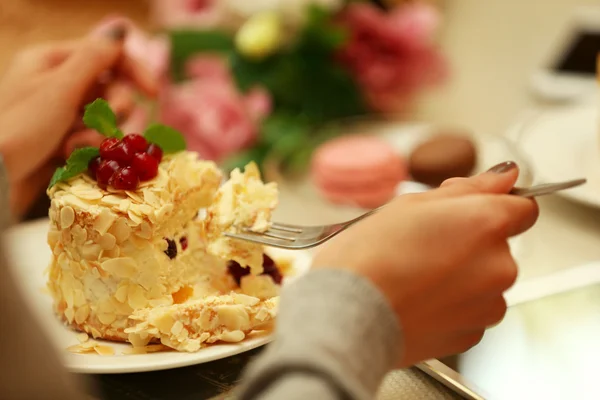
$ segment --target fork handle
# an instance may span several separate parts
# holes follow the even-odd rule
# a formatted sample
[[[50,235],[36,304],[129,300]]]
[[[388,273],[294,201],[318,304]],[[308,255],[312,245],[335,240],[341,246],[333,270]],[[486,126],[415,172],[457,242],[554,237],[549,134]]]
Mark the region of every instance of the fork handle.
[[[511,190],[510,193],[511,194],[523,197],[532,197],[550,194],[560,190],[563,190],[578,186],[582,184],[586,183],[586,179],[576,179],[571,181],[543,184],[527,188],[520,188],[516,187]],[[389,202],[381,206],[367,212],[344,224],[339,224],[348,227],[373,214],[389,204]]]
[[[349,226],[377,212],[389,204],[390,203],[385,203],[385,204],[369,211],[347,222],[346,226]]]

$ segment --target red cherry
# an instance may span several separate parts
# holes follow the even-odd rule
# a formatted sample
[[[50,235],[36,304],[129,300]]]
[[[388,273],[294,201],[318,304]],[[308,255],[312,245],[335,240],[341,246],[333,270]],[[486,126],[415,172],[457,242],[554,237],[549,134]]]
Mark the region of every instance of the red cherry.
[[[132,167],[125,167],[118,170],[112,177],[109,182],[109,185],[118,190],[135,190],[139,183],[139,179]]]
[[[103,140],[100,146],[100,156],[105,159],[109,158],[110,153],[112,150],[120,141],[119,139],[114,137],[110,137]]]
[[[163,153],[162,149],[157,145],[155,144],[150,144],[145,152],[154,158],[160,163],[162,161]]]
[[[100,150],[101,157],[104,159],[113,160],[118,162],[122,165],[129,165],[132,159],[134,154],[126,143],[117,140],[117,142],[112,140],[106,145],[103,144],[110,139],[105,139],[101,145]]]
[[[102,160],[99,156],[92,158],[88,164],[88,169],[90,174],[93,179],[96,179],[97,171],[99,167]]]
[[[115,173],[115,172],[119,170],[120,166],[116,161],[112,160],[102,160],[99,165],[97,169],[95,178],[99,185],[105,187],[109,182],[112,177]]]
[[[133,151],[133,153],[141,153],[145,152],[148,146],[148,142],[146,140],[142,135],[136,134],[128,134],[121,140],[128,145],[129,149]]]
[[[139,153],[135,154],[132,162],[132,167],[135,171],[139,177],[140,181],[147,181],[157,176],[158,170],[158,161],[150,155],[146,153]]]

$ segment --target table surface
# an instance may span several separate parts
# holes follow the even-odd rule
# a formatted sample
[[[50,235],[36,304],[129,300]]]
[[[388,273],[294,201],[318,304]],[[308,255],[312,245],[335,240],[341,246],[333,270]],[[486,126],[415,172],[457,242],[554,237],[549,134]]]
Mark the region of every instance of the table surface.
[[[420,120],[463,126],[485,134],[503,134],[525,109],[547,109],[554,106],[535,102],[527,88],[531,72],[539,65],[545,52],[558,31],[557,27],[565,23],[572,6],[597,4],[595,0],[534,0],[525,2],[517,0],[448,0],[443,2],[446,21],[441,36],[442,47],[450,59],[453,71],[453,80],[442,89],[423,98],[416,110]],[[148,1],[140,0],[123,1],[115,0],[92,1],[62,0],[13,0],[0,2],[0,71],[17,50],[23,46],[50,39],[62,39],[85,33],[94,22],[109,13],[121,12],[146,25]],[[519,255],[521,278],[534,277],[600,259],[600,240],[599,211],[568,202],[558,197],[540,199],[541,216],[537,225],[523,237],[524,252]],[[147,394],[129,398],[150,399]],[[110,383],[113,378],[106,376],[105,381]]]
[[[259,348],[233,357],[195,366],[162,371],[133,374],[94,375],[93,379],[97,392],[102,394],[102,398],[114,400],[147,400],[202,399],[223,398],[230,393],[238,382],[242,371],[246,364],[263,351]]]

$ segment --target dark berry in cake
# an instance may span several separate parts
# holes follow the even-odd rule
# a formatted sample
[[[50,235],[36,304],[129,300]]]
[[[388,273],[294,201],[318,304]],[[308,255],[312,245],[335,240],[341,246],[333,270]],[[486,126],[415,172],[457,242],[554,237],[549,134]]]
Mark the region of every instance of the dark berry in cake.
[[[273,280],[276,284],[281,284],[283,278],[274,260],[265,254],[263,256],[263,269],[264,271],[262,275],[270,275]]]
[[[269,255],[263,254],[263,269],[265,273],[274,269],[277,269],[277,267],[273,259],[268,256]]]
[[[281,284],[283,278],[274,260],[265,254],[263,256],[263,273],[260,275],[269,275],[273,280],[277,284]],[[245,268],[240,266],[240,264],[234,261],[229,261],[228,266],[227,264],[229,274],[231,275],[239,286],[241,281],[242,277],[250,274],[249,268]]]
[[[229,261],[227,265],[228,271],[228,272],[233,278],[236,282],[239,287],[241,280],[242,277],[247,275],[251,273],[250,272],[249,268],[245,268],[240,266],[240,264],[234,261]]]
[[[177,255],[177,247],[175,241],[171,239],[165,239],[168,245],[167,249],[165,252],[165,253],[170,259],[174,259]]]
[[[186,250],[188,246],[188,242],[187,237],[184,237],[180,238],[180,243],[182,250]]]
[[[276,284],[280,285],[282,281],[283,278],[281,274],[277,268],[276,269],[270,272],[265,272],[262,274],[260,275],[269,275],[273,280]]]

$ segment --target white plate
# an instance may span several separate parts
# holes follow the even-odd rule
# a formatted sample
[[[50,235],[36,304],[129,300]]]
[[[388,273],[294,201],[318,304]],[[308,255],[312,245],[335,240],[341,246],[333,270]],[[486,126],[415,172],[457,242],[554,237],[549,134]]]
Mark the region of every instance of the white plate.
[[[46,242],[46,236],[48,223],[45,219],[31,223],[17,226],[8,232],[6,240],[6,248],[16,279],[20,285],[26,300],[43,325],[63,357],[65,366],[73,372],[86,373],[124,373],[153,371],[188,366],[217,360],[248,351],[272,341],[272,335],[266,333],[235,344],[216,344],[203,349],[195,353],[164,352],[136,355],[122,355],[123,350],[131,346],[125,344],[109,342],[102,343],[111,346],[115,349],[115,356],[101,356],[93,354],[73,354],[66,351],[67,347],[79,343],[76,332],[64,326],[55,316],[52,309],[52,299],[44,290],[46,283],[46,277],[44,273],[50,258],[50,251]],[[308,270],[311,260],[310,253],[301,251],[293,252],[269,248],[269,254],[293,259],[293,266],[296,276],[303,274]]]
[[[598,119],[598,109],[600,105],[595,101],[582,103],[542,114],[525,125],[520,135],[520,149],[528,159],[537,183],[557,181],[579,178],[588,178],[588,183],[579,187],[556,193],[566,198],[594,207],[600,207],[600,147],[598,141],[600,130],[600,123]]]

